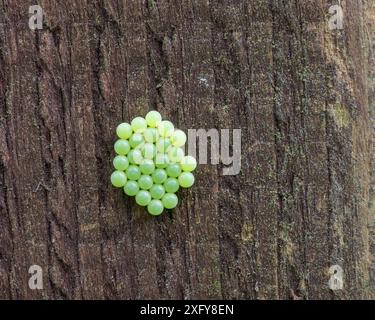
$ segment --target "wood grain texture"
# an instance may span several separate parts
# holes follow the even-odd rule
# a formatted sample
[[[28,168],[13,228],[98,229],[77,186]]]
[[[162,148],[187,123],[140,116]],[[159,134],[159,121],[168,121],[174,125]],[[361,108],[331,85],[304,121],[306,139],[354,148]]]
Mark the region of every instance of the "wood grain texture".
[[[316,0],[232,0],[183,0],[38,1],[44,12],[43,30],[31,31],[28,26],[28,9],[32,1],[2,0],[0,7],[0,298],[5,299],[187,299],[200,298],[249,299],[367,299],[375,297],[375,249],[373,175],[374,74],[375,10],[372,0],[344,0],[344,30],[328,30],[328,8],[336,1]],[[154,219],[109,184],[116,124],[144,114],[155,108],[182,129],[242,129],[242,165],[240,175],[222,176],[222,165],[199,165],[195,187],[180,192],[180,205],[171,213]],[[344,270],[344,290],[332,291],[328,288],[328,267],[338,263]],[[30,290],[28,268],[35,263],[44,269],[44,290]]]

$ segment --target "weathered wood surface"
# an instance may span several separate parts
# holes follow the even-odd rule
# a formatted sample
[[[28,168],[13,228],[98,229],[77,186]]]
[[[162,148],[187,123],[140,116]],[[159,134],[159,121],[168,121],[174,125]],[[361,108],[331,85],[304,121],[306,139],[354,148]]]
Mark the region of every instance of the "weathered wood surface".
[[[0,298],[126,299],[147,298],[237,298],[241,299],[298,298],[315,299],[374,298],[375,277],[373,259],[375,248],[373,193],[371,186],[372,117],[374,110],[374,5],[372,0],[344,0],[344,30],[328,30],[328,7],[336,2],[323,0],[183,1],[130,0],[116,1],[39,1],[45,14],[43,30],[31,31],[28,26],[28,9],[33,1],[3,0],[0,6]],[[202,165],[197,169],[194,189],[181,192],[181,204],[172,214],[153,219],[109,184],[115,127],[118,123],[146,113],[149,109],[157,109],[181,128],[242,128],[242,169],[238,176],[222,176],[222,166]],[[328,288],[328,267],[337,263],[344,269],[344,290],[332,291]],[[35,263],[44,269],[44,290],[30,290],[28,268]]]

